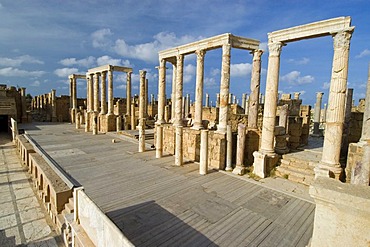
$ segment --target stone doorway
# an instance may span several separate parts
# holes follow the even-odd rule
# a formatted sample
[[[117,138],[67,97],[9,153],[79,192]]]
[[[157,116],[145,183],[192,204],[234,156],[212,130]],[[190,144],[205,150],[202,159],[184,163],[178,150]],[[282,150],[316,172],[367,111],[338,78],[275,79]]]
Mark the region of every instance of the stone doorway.
[[[7,133],[11,132],[9,130],[9,124],[8,115],[0,115],[0,132],[3,133]]]

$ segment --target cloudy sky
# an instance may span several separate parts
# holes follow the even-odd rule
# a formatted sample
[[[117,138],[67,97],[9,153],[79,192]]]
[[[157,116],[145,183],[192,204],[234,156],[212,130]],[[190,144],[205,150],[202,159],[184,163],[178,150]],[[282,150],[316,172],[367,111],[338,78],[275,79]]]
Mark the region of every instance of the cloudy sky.
[[[68,83],[68,75],[75,73],[85,74],[88,69],[101,65],[108,64],[132,67],[134,71],[133,77],[134,93],[138,93],[138,74],[140,69],[146,69],[149,82],[149,93],[157,94],[158,74],[155,68],[158,64],[158,51],[223,33],[227,33],[260,40],[262,49],[266,50],[262,57],[261,92],[265,89],[268,54],[266,47],[268,32],[326,19],[343,16],[352,16],[352,26],[356,26],[351,42],[348,85],[354,89],[355,100],[365,97],[366,85],[370,55],[370,2],[366,0],[324,0],[318,1],[304,0],[211,0],[139,0],[88,0],[82,1],[58,0],[0,0],[0,84],[12,85],[27,88],[27,93],[38,95],[56,88],[58,96],[69,94]],[[333,54],[333,41],[331,36],[287,44],[282,51],[279,89],[281,93],[301,92],[301,97],[305,104],[313,104],[315,100],[315,92],[324,91],[324,102],[327,101]],[[232,49],[231,58],[231,92],[241,98],[241,94],[249,92],[252,57],[247,51]],[[205,91],[210,93],[211,100],[215,101],[215,95],[219,90],[221,62],[221,49],[207,52],[205,60]],[[195,89],[195,56],[186,56],[184,67],[184,94],[188,92],[193,100]],[[114,80],[114,96],[125,97],[125,77],[120,73],[116,73]],[[78,97],[86,97],[86,81],[78,80]],[[172,66],[168,64],[167,95],[170,95],[171,88]]]

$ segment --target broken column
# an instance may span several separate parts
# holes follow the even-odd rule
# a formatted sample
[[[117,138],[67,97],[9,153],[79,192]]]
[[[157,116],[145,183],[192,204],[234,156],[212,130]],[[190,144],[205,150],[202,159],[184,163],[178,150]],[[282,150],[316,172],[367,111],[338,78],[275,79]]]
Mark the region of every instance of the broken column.
[[[226,166],[225,170],[227,171],[231,171],[233,170],[232,165],[232,132],[231,125],[227,125],[226,140],[227,143],[226,148]]]
[[[257,129],[258,117],[259,96],[260,94],[260,83],[261,61],[261,57],[264,51],[260,50],[256,50],[254,51],[253,52],[253,61],[252,74],[250,87],[251,91],[249,98],[248,115],[248,129]]]
[[[224,44],[222,47],[222,62],[221,75],[220,96],[220,100],[219,119],[219,123],[217,127],[217,132],[224,133],[226,133],[228,117],[228,108],[229,96],[230,74],[230,55],[231,45],[229,44]]]
[[[200,175],[206,175],[208,172],[208,130],[201,130],[200,150],[200,162],[199,171]]]
[[[314,114],[314,123],[313,136],[321,136],[320,133],[319,127],[320,125],[321,107],[322,99],[324,93],[320,92],[319,91],[316,95],[316,100]]]
[[[157,124],[156,125],[156,158],[161,158],[163,155],[163,125]]]
[[[178,166],[182,166],[183,164],[183,130],[183,126],[176,126],[175,128],[176,133],[175,134],[175,165]]]
[[[242,124],[238,124],[238,130],[237,143],[237,147],[236,154],[237,152],[236,161],[236,165],[233,171],[233,174],[242,175],[246,174],[245,173],[244,158],[245,140],[246,132],[246,126]]]

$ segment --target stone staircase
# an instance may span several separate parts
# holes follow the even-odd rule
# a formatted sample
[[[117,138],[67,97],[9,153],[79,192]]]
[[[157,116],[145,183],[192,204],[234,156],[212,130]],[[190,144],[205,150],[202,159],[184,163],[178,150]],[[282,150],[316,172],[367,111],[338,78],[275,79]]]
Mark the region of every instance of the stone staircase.
[[[321,150],[313,149],[306,149],[299,152],[291,153],[283,155],[281,161],[280,159],[280,164],[277,168],[275,174],[280,177],[286,178],[292,181],[307,185],[309,185],[313,182],[315,173],[314,174],[314,169],[321,159],[322,154]]]
[[[68,199],[70,201],[66,204],[64,209],[61,214],[58,215],[57,225],[57,229],[61,230],[61,233],[64,239],[64,243],[68,243],[65,245],[70,246],[72,246],[72,233],[70,227],[68,227],[71,222],[73,222],[74,218],[74,198],[72,197]]]

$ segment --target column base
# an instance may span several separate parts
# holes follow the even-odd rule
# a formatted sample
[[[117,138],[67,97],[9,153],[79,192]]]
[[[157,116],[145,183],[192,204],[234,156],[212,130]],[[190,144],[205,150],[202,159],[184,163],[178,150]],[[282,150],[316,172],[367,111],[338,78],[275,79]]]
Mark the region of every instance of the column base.
[[[214,132],[219,133],[223,134],[227,132],[227,127],[225,126],[220,126],[219,124],[215,125],[217,126],[217,130]]]
[[[233,169],[232,173],[238,175],[244,175],[246,172],[246,168],[244,166],[236,165],[237,166]]]
[[[278,160],[278,155],[274,153],[270,154],[270,153],[267,154],[260,151],[257,151],[253,153],[254,159],[253,168],[254,166],[253,173],[254,174],[262,178],[264,178],[268,176],[273,168],[274,168]]]
[[[226,166],[225,171],[232,172],[233,170],[232,166]]]
[[[314,169],[315,175],[315,179],[319,177],[323,177],[332,178],[339,180],[341,180],[343,175],[343,169],[342,169],[340,164],[333,165],[327,164],[323,163],[325,162],[320,161],[320,162]]]
[[[191,129],[198,130],[204,129],[203,125],[200,123],[194,123],[194,124],[191,128]]]

